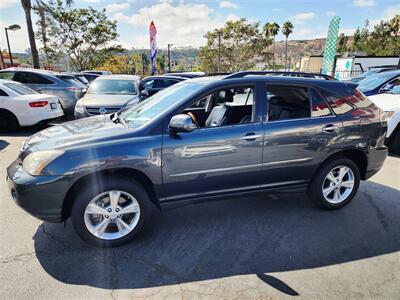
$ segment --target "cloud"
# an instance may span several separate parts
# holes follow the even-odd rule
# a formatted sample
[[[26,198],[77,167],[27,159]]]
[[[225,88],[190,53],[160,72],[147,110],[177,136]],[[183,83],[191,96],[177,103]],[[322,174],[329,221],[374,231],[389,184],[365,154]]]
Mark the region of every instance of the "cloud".
[[[379,24],[382,21],[386,21],[393,18],[397,15],[400,15],[400,5],[392,5],[394,6],[390,6],[385,9],[381,17],[376,19],[372,19],[370,22],[370,29],[373,29],[374,26]]]
[[[353,4],[356,6],[361,7],[369,7],[374,6],[375,2],[374,0],[354,0]]]
[[[336,14],[336,12],[334,11],[327,11],[326,14],[326,16],[331,17],[335,16]]]
[[[16,31],[9,31],[8,36],[9,34],[9,39],[12,53],[17,53],[15,52],[21,53],[23,52],[30,47],[29,42],[27,29],[26,25],[26,21],[23,19],[18,19],[11,23],[5,23],[1,21],[0,22],[0,28],[4,28],[14,23],[21,25],[21,29]],[[7,49],[6,39],[2,37],[0,46],[1,49]],[[36,44],[39,49],[42,46],[36,38]]]
[[[234,8],[234,9],[238,8],[238,5],[230,1],[222,1],[219,3],[219,7],[222,8]]]
[[[13,6],[21,2],[18,0],[1,0],[0,3],[0,8],[5,8]]]
[[[300,13],[290,17],[290,19],[294,22],[292,23],[301,24],[305,23],[305,21],[313,19],[315,17],[315,13],[311,12],[308,12],[304,13]]]
[[[181,46],[191,46],[196,47],[204,45],[205,40],[203,36],[206,32],[222,26],[226,19],[220,14],[216,14],[213,9],[204,4],[198,3],[187,3],[183,1],[178,2],[162,1],[150,6],[146,6],[139,9],[136,14],[127,15],[122,12],[115,13],[112,18],[121,23],[126,23],[136,27],[142,30],[143,34],[139,36],[133,37],[133,43],[130,45],[136,47],[149,47],[148,29],[150,22],[154,21],[158,31],[157,38],[158,48],[166,47],[169,42],[178,47]],[[236,19],[236,16],[230,15],[229,19]]]
[[[107,12],[110,13],[116,12],[118,11],[122,11],[126,9],[130,6],[130,3],[126,2],[122,2],[124,3],[111,3],[109,4],[105,7]],[[90,0],[92,1],[94,0]]]

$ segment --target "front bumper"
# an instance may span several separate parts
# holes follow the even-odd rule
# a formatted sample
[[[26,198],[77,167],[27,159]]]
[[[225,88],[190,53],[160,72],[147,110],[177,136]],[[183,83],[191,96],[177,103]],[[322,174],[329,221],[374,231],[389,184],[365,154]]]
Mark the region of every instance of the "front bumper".
[[[16,204],[33,216],[41,220],[53,223],[58,223],[63,221],[62,210],[63,204],[68,188],[68,182],[66,176],[31,176],[24,170],[16,159],[7,169],[7,181],[12,198]]]
[[[367,160],[368,162],[364,179],[367,179],[371,177],[379,171],[382,167],[385,160],[388,155],[388,148],[386,147],[381,147],[383,148],[371,149],[370,149],[367,155]]]

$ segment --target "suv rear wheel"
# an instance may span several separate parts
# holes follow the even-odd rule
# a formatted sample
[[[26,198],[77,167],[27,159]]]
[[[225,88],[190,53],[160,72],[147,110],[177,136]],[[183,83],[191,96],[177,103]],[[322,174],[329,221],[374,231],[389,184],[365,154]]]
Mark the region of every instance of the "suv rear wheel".
[[[94,187],[90,182],[84,186],[76,197],[72,208],[71,215],[72,222],[75,230],[84,241],[97,246],[108,247],[114,247],[125,243],[131,240],[141,231],[151,218],[152,206],[153,206],[145,189],[138,182],[125,178],[107,178],[101,181],[103,185]]]
[[[359,187],[360,179],[360,175],[358,167],[352,160],[345,158],[340,158],[329,162],[322,167],[310,183],[309,192],[310,198],[318,207],[326,209],[335,209],[343,207],[353,199]]]

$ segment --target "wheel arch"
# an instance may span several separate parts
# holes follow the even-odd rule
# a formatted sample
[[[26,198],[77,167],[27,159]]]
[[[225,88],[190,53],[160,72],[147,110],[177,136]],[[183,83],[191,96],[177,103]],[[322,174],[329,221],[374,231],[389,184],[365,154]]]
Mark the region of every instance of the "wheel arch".
[[[12,115],[16,120],[18,124],[18,126],[20,126],[20,122],[17,115],[13,112],[8,109],[4,108],[0,108],[0,116],[3,113]]]
[[[361,179],[365,181],[367,168],[368,161],[366,153],[363,150],[359,149],[343,149],[345,150],[340,150],[330,155],[323,160],[315,171],[312,177],[313,178],[315,177],[318,171],[321,167],[322,166],[335,159],[340,158],[347,158],[352,160],[358,167],[360,174]]]
[[[84,175],[74,182],[67,192],[63,202],[62,209],[62,219],[65,220],[69,218],[71,214],[72,205],[76,194],[81,186],[88,183],[90,184],[91,182],[97,184],[106,178],[112,176],[124,177],[138,181],[145,189],[148,194],[150,199],[156,207],[160,208],[159,197],[158,197],[153,183],[147,175],[140,171],[136,169],[124,168],[115,168],[113,169],[109,169],[97,171]]]

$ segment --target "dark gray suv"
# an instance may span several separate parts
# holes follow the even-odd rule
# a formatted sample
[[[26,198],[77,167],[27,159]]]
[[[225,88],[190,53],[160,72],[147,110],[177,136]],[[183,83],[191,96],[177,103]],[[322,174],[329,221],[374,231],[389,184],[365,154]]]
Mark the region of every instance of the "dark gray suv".
[[[71,217],[74,228],[85,241],[105,247],[119,245],[133,239],[152,218],[152,210],[224,198],[230,198],[268,191],[307,191],[311,199],[319,208],[336,209],[349,203],[356,194],[361,180],[366,180],[380,169],[387,155],[387,149],[384,145],[386,125],[382,112],[350,83],[315,79],[274,77],[242,72],[222,77],[206,77],[184,81],[163,90],[135,106],[117,113],[84,119],[49,128],[30,137],[22,146],[17,159],[7,170],[7,178],[13,200],[24,209],[38,218],[50,222],[61,222]]]

